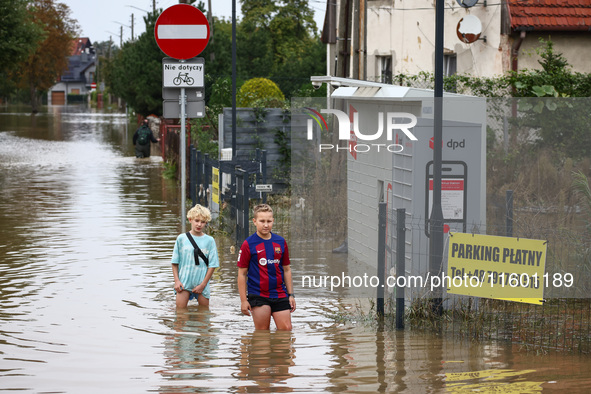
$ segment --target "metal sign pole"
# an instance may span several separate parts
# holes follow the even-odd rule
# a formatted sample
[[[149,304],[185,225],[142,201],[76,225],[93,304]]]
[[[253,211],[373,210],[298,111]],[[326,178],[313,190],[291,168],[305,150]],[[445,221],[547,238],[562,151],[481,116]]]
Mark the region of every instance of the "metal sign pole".
[[[165,118],[181,118],[180,144],[181,186],[181,228],[185,233],[186,227],[185,211],[186,207],[186,156],[187,152],[186,141],[186,132],[187,100],[185,88],[204,88],[203,75],[203,58],[194,58],[201,53],[206,47],[210,37],[210,28],[208,20],[199,9],[188,4],[176,4],[163,11],[158,18],[155,25],[154,34],[157,45],[164,53],[172,58],[179,60],[180,64],[176,65],[163,59],[163,114]],[[203,117],[205,113],[205,106],[203,100],[203,95],[193,89],[197,96],[189,100],[189,112],[191,117]],[[179,107],[167,105],[169,93],[164,88],[176,88],[180,88],[180,113],[178,117],[171,112]],[[195,98],[201,99],[197,106],[193,105]],[[190,40],[190,46],[186,41]]]
[[[180,93],[180,103],[181,121],[180,144],[180,149],[179,149],[181,158],[180,162],[181,168],[181,219],[182,227],[181,225],[182,232],[186,232],[186,222],[185,218],[186,202],[186,113],[185,109],[186,105],[185,88],[181,86]]]

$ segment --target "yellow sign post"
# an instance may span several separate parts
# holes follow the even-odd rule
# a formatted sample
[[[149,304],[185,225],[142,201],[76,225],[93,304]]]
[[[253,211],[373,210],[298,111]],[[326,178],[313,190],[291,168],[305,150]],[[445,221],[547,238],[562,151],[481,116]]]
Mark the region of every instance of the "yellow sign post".
[[[544,287],[549,280],[545,272],[546,252],[546,241],[475,234],[457,233],[450,233],[447,277],[445,283],[448,293],[454,294],[497,299],[536,304],[542,304]]]
[[[212,202],[218,204],[219,204],[220,200],[219,183],[219,170],[218,168],[212,167]]]

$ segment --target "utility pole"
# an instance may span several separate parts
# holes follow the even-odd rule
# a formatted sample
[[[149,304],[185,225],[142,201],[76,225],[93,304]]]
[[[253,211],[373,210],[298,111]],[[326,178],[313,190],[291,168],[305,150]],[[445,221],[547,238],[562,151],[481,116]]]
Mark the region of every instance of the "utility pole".
[[[212,1],[208,0],[208,12],[207,17],[210,27],[210,37],[209,44],[211,49],[210,56],[210,61],[214,61],[215,59],[215,53],[213,48],[214,38],[214,28],[212,10]]]
[[[122,48],[122,44],[123,30],[123,26],[120,26],[120,48]]]
[[[237,57],[236,30],[236,0],[232,0],[232,46],[231,50],[232,68],[232,114],[231,118],[232,130],[232,160],[234,161],[236,158],[237,143],[236,140],[237,136],[236,121],[236,109],[237,69],[236,65]]]
[[[134,15],[132,12],[131,17],[131,40],[134,41]]]
[[[431,236],[430,245],[430,257],[429,270],[432,278],[439,275],[442,268],[443,250],[443,218],[441,195],[442,165],[442,140],[443,118],[443,64],[444,42],[444,0],[436,0],[435,29],[435,58],[434,73],[435,77],[434,92],[434,138],[433,161],[433,195],[432,210],[430,220],[430,232]],[[441,316],[442,312],[442,290],[439,286],[435,291],[432,300],[432,308],[436,316]]]

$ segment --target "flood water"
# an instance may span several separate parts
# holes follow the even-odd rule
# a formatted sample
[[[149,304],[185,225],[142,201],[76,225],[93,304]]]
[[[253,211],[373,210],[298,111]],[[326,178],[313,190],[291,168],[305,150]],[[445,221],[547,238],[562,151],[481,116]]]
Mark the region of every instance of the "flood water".
[[[56,107],[32,117],[25,109],[2,107],[0,117],[0,391],[40,393],[185,393],[208,392],[266,393],[307,392],[391,392],[424,393],[510,392],[515,393],[559,392],[587,392],[591,386],[591,357],[563,354],[534,355],[505,343],[478,343],[425,333],[392,331],[354,322],[343,323],[332,318],[335,311],[366,300],[342,299],[327,291],[300,292],[296,284],[298,310],[293,314],[293,332],[254,332],[251,320],[241,315],[235,282],[235,254],[231,254],[232,239],[217,237],[221,266],[213,276],[211,306],[206,310],[193,305],[186,311],[175,311],[170,259],[175,238],[181,230],[178,187],[162,177],[161,157],[134,159],[131,137],[136,126],[123,115],[94,112],[78,107]],[[328,265],[344,256],[330,253],[334,246],[312,241],[290,247],[295,281],[304,273],[298,271],[298,261],[306,261],[306,274],[324,274]]]

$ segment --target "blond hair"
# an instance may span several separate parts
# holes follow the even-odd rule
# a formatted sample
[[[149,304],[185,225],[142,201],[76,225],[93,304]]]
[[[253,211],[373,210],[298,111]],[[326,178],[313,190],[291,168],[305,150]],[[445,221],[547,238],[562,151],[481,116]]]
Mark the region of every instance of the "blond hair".
[[[195,219],[200,218],[204,221],[207,222],[211,221],[211,214],[209,209],[200,205],[201,204],[198,204],[193,207],[187,212],[187,219],[191,220]]]
[[[259,204],[255,206],[253,210],[253,217],[256,218],[257,214],[260,212],[269,212],[272,214],[273,214],[273,210],[271,206],[267,204]]]

